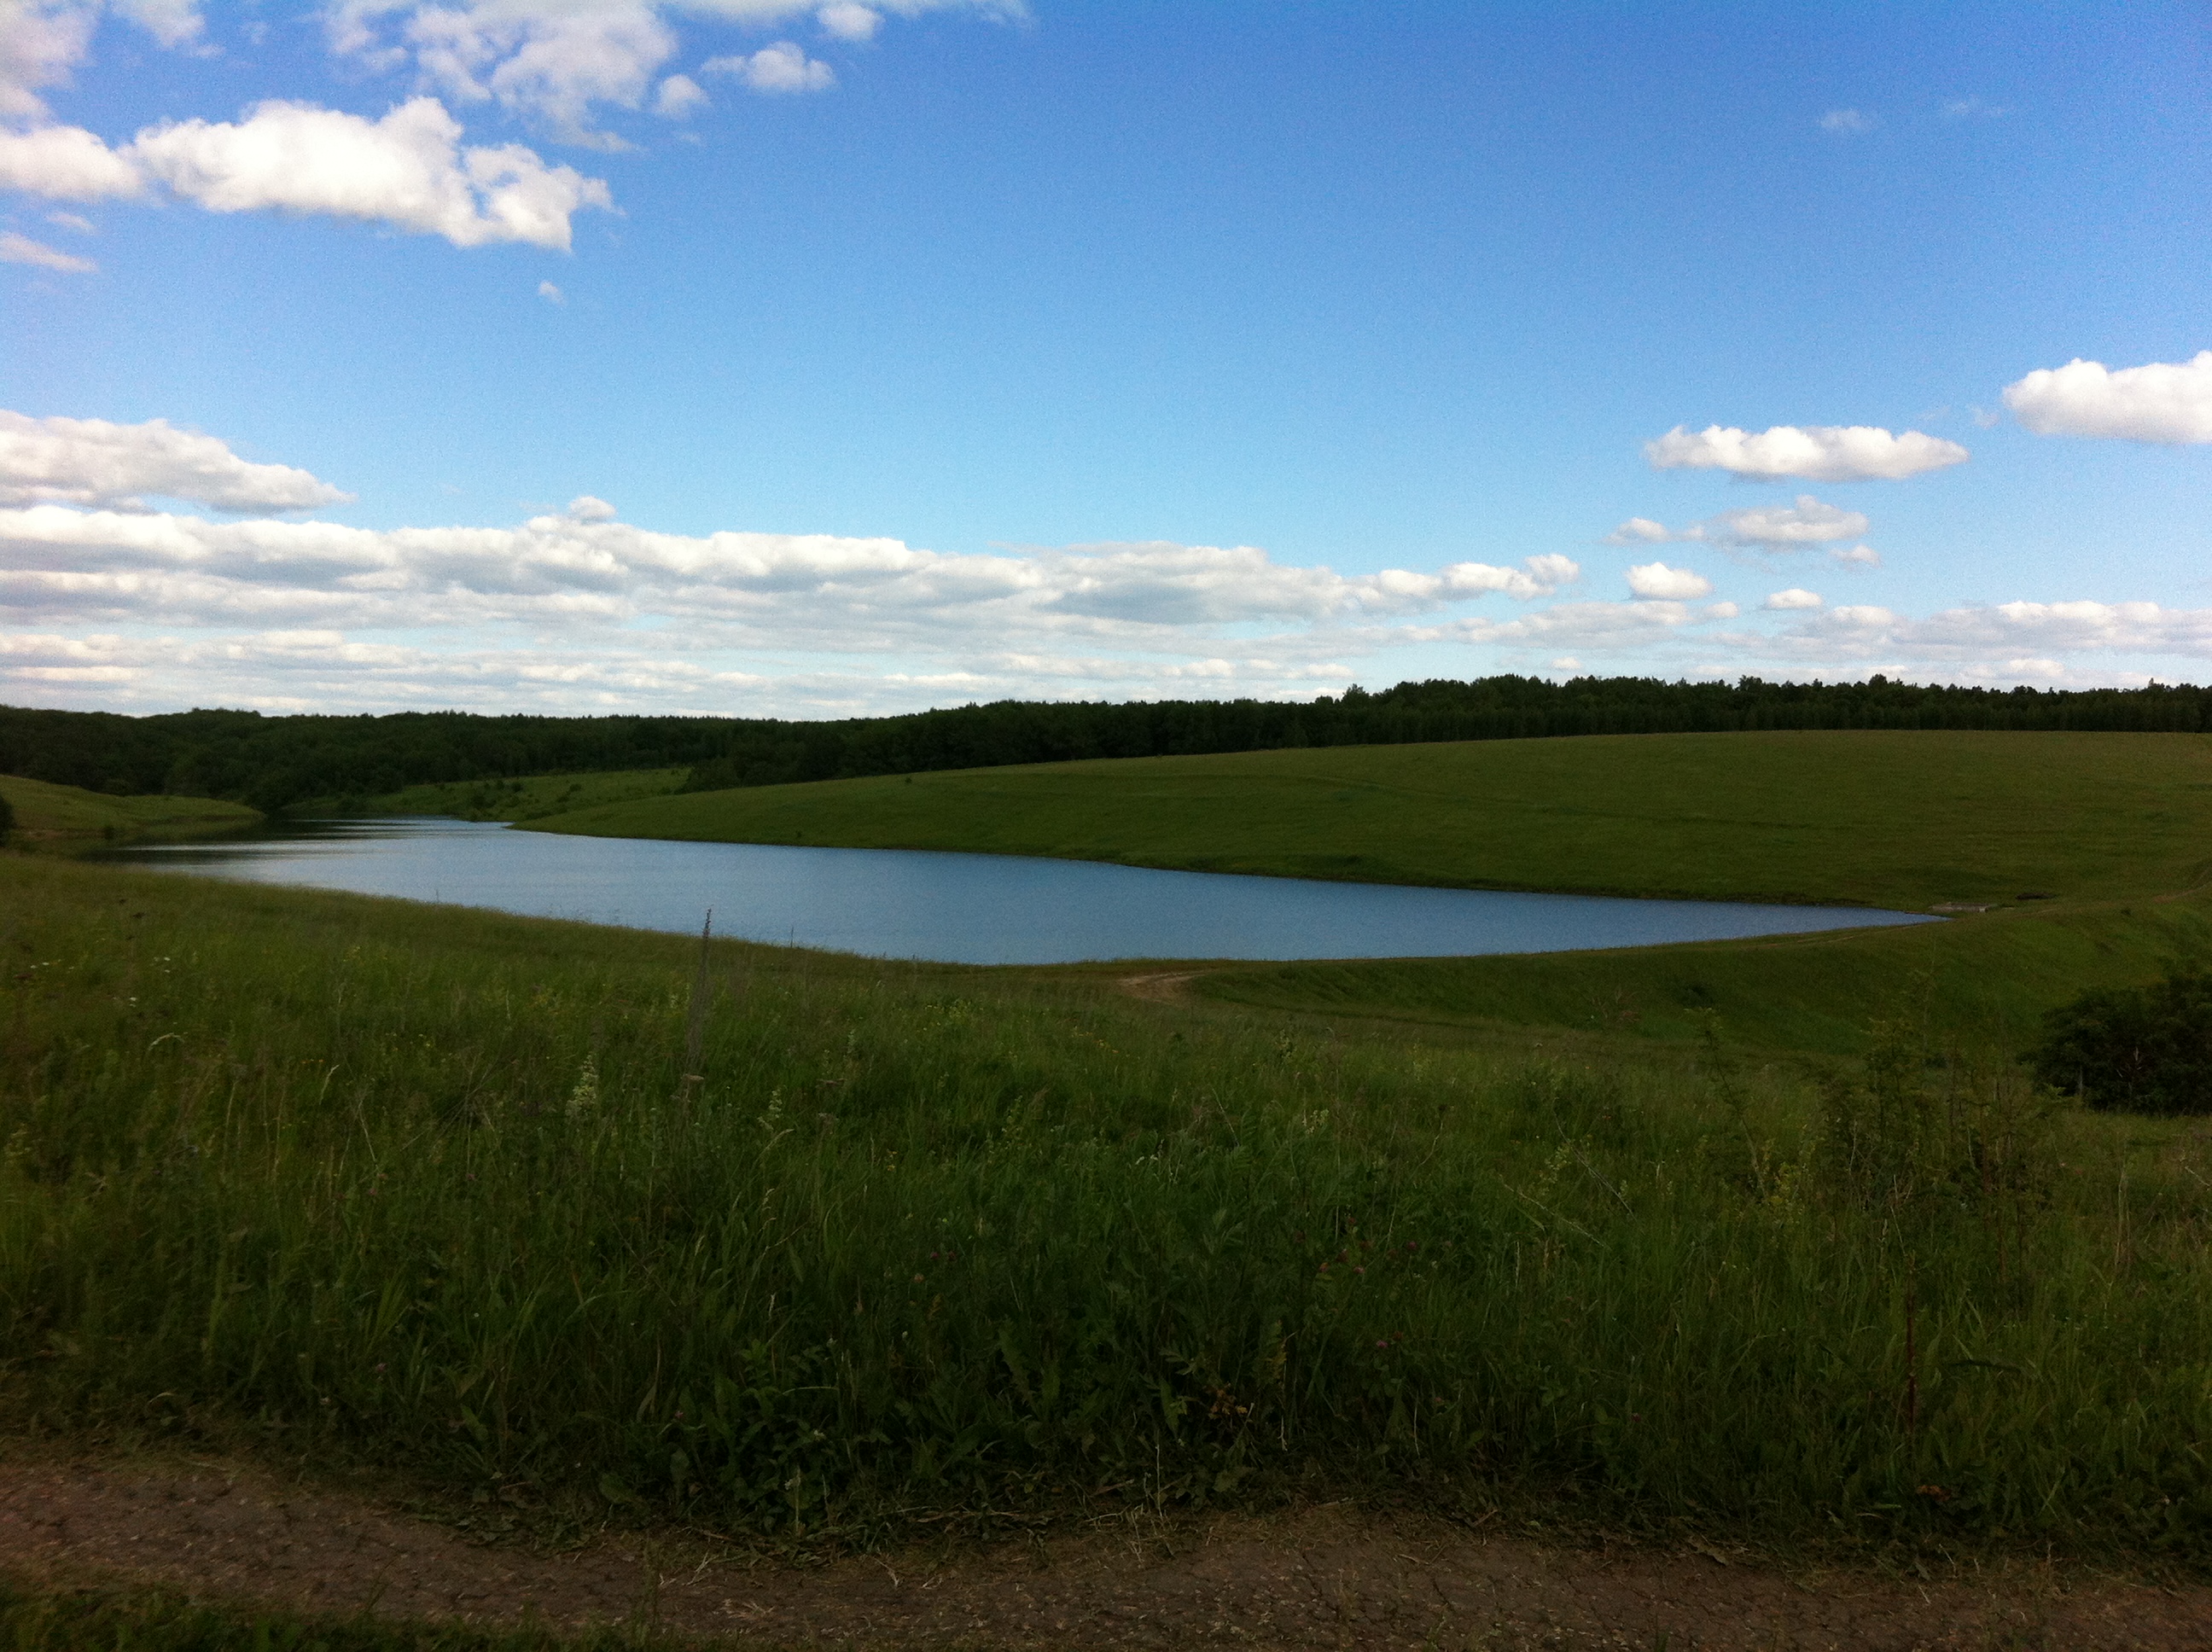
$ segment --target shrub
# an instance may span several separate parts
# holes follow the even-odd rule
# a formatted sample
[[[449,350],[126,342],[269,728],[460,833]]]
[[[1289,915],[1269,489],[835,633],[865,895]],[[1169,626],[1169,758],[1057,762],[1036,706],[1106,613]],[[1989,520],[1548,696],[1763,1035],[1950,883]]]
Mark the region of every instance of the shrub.
[[[2145,987],[2091,992],[2045,1015],[2045,1036],[2028,1058],[2039,1078],[2055,1088],[2074,1093],[2093,1108],[2167,1114],[2212,1114],[2212,975],[2192,965],[2178,968],[2160,981]]]

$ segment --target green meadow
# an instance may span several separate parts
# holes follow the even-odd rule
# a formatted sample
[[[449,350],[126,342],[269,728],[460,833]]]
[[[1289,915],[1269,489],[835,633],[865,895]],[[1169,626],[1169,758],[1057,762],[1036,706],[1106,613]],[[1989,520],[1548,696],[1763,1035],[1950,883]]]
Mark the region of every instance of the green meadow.
[[[164,796],[117,796],[9,775],[0,775],[0,798],[8,803],[15,817],[15,841],[20,847],[68,851],[118,842],[178,841],[246,830],[261,823],[262,815],[244,805],[207,799]]]
[[[536,829],[671,839],[982,851],[1333,879],[1639,896],[1848,903],[1924,910],[1936,903],[2009,902],[2024,894],[2091,900],[2171,894],[2212,881],[2212,738],[2196,735],[1860,732],[1634,736],[1298,750],[1003,768],[675,795],[586,809],[532,823]]]
[[[1186,990],[1211,999],[1322,1017],[1599,1031],[1637,1041],[1689,1041],[1712,1015],[1747,1045],[1832,1054],[1860,1053],[1875,1021],[1908,1021],[1984,1049],[2016,1050],[2046,1011],[2091,986],[2138,981],[2212,942],[2193,892],[2212,880],[2212,742],[2194,735],[1937,732],[1790,733],[1622,737],[1298,750],[981,770],[672,796],[538,820],[534,829],[647,836],[1038,853],[1197,869],[1579,892],[1962,908],[1942,925],[1660,949],[1489,958],[1216,966],[1193,975]]]
[[[2015,1059],[2043,1007],[2204,950],[2203,743],[2191,738],[1838,736],[1496,743],[1006,771],[611,802],[559,823],[813,841],[914,841],[1285,870],[1339,854],[1439,880],[1991,906],[1917,928],[1553,957],[1191,967],[1193,995],[1157,1002],[1122,990],[1135,965],[988,970],[870,960],[186,878],[46,857],[0,856],[0,1406],[9,1436],[104,1449],[169,1442],[329,1470],[354,1464],[435,1495],[811,1542],[896,1540],[940,1515],[1213,1508],[1373,1494],[1461,1509],[1538,1506],[1630,1529],[1698,1527],[1825,1548],[2056,1546],[2203,1563],[2212,1527],[2212,1139],[2197,1122],[2090,1114],[2032,1085]]]
[[[1378,1493],[1462,1509],[1530,1501],[1637,1528],[1675,1523],[1829,1546],[2045,1544],[2200,1559],[2212,1512],[2208,1141],[2191,1124],[2087,1114],[1911,1025],[1879,1034],[1863,1062],[1773,1059],[1714,1024],[1686,1049],[1597,1031],[1557,1038],[1130,999],[1095,973],[921,968],[10,856],[0,859],[0,1409],[12,1434],[106,1448],[173,1442],[327,1470],[353,1463],[447,1495],[793,1539],[873,1542],[945,1511],[1066,1514]]]

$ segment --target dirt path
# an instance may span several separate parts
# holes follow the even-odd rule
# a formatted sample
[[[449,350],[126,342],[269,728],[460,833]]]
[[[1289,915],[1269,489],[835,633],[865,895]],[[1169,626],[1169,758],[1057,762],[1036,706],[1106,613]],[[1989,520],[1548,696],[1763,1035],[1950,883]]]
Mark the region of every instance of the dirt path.
[[[1139,974],[1119,978],[1115,984],[1123,992],[1138,999],[1158,1002],[1182,1002],[1188,998],[1185,984],[1198,976],[1212,972],[1204,969]]]
[[[681,1564],[619,1540],[562,1555],[478,1546],[450,1528],[226,1464],[171,1467],[0,1464],[0,1571],[31,1583],[158,1582],[208,1598],[254,1599],[337,1614],[367,1608],[397,1618],[484,1621],[650,1622],[680,1637],[884,1647],[1412,1649],[1627,1649],[1631,1652],[1917,1652],[1921,1648],[2054,1652],[2201,1652],[2212,1646],[2212,1588],[2173,1591],[2032,1564],[1921,1582],[1839,1572],[1785,1577],[1712,1552],[1566,1549],[1423,1521],[1361,1515],[1340,1504],[1265,1520],[1229,1519],[1173,1529],[1105,1521],[1070,1535],[790,1566],[732,1551],[702,1558],[694,1541]]]

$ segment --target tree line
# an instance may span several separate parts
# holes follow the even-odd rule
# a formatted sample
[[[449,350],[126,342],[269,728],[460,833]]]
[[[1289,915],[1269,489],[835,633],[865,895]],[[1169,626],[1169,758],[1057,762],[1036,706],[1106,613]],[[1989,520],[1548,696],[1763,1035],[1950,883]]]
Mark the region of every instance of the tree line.
[[[811,721],[671,716],[566,718],[436,712],[353,716],[283,715],[221,709],[144,716],[0,707],[0,772],[123,795],[162,793],[234,799],[272,813],[304,803],[344,804],[418,784],[654,768],[687,768],[685,791],[1088,758],[1206,754],[1293,747],[1626,734],[1833,729],[2212,732],[2212,689],[2191,685],[2075,690],[1916,685],[1875,676],[1860,683],[1678,682],[1633,677],[1545,679],[1505,674],[1468,682],[1437,679],[1291,703],[1248,700],[1109,702],[1002,701],[882,717]]]

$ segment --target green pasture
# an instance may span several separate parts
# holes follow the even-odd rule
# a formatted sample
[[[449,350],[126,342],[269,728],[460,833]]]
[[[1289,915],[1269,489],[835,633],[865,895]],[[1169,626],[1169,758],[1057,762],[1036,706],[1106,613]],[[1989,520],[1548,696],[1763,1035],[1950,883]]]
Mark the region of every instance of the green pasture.
[[[7,1436],[213,1447],[304,1465],[365,1464],[453,1495],[739,1531],[872,1539],[938,1512],[1220,1506],[1376,1491],[1459,1507],[1565,1497],[1586,1518],[1837,1543],[2049,1544],[2201,1560],[2212,1524],[2212,1270],[2204,1199],[2212,1144],[2191,1124],[2082,1114],[2031,1089],[2015,1066],[1954,1057],[1908,1025],[1875,1037],[1864,1064],[1772,1059],[1719,1027],[1687,1048],[1589,1030],[1556,1039],[1132,999],[1091,974],[898,965],[60,861],[0,856],[0,1423]]]
[[[1214,965],[1194,975],[1187,989],[1212,999],[1330,1017],[1475,1025],[1500,1023],[1680,1042],[1698,1037],[1711,1017],[1742,1042],[1774,1050],[1859,1054],[1876,1023],[1911,1024],[1936,1043],[2011,1054],[2034,1042],[2042,1014],[2092,987],[2136,985],[2154,979],[2177,961],[2212,959],[2212,902],[2202,900],[2019,907],[1918,926],[1632,950],[1461,958]]]
[[[1333,879],[1659,896],[1850,903],[1923,910],[1942,902],[2012,902],[2024,894],[2089,901],[2170,894],[2212,882],[2212,738],[2198,735],[1858,732],[1634,736],[1301,750],[1005,768],[733,790],[614,803],[532,822],[535,829],[673,839],[981,851]]]
[[[293,805],[286,811],[295,817],[441,816],[478,821],[518,821],[653,798],[674,792],[690,774],[685,768],[561,774],[419,784],[376,796],[313,799]]]
[[[1187,989],[1208,999],[1335,1019],[1519,1025],[1682,1041],[1714,1015],[1743,1042],[1780,1050],[1856,1054],[1875,1021],[1906,1020],[1940,1039],[2011,1051],[2031,1041],[2039,1015],[2087,987],[2150,980],[2172,959],[2212,952],[2202,906],[2179,896],[2212,881],[2212,742],[2196,735],[1937,732],[1795,732],[1628,737],[1298,750],[992,769],[672,796],[535,821],[535,829],[636,835],[1036,853],[1214,870],[1568,891],[1959,908],[1942,925],[1658,949],[1457,959],[1215,965],[1194,972]]]
[[[10,805],[16,823],[13,840],[18,847],[48,850],[81,848],[118,841],[154,841],[211,836],[244,830],[261,823],[261,814],[242,805],[207,799],[165,796],[116,796],[9,775],[0,775],[0,797]]]

